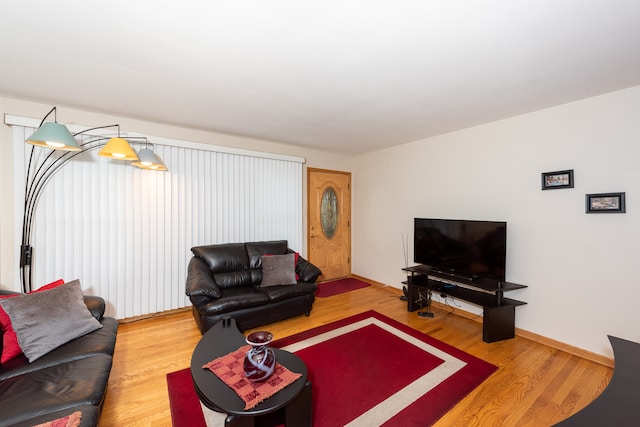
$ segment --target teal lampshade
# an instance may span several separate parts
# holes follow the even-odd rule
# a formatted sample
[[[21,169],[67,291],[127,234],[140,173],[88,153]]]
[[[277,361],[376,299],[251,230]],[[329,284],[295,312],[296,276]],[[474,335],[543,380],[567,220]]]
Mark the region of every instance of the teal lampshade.
[[[134,166],[145,169],[165,171],[168,169],[166,167],[153,151],[149,149],[141,149],[138,153],[139,160],[130,163]]]
[[[80,151],[81,149],[78,143],[65,125],[55,122],[45,122],[25,141],[28,143],[34,145],[60,150],[73,151]]]

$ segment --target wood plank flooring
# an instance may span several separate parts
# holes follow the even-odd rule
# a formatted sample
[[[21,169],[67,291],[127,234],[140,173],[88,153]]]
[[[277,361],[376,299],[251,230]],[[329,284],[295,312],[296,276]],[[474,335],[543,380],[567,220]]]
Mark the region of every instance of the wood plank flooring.
[[[482,341],[482,326],[479,322],[451,313],[444,307],[434,307],[435,318],[423,318],[406,311],[406,303],[399,300],[400,293],[398,289],[375,284],[369,287],[326,298],[317,298],[310,317],[301,316],[259,328],[271,330],[277,339],[364,311],[372,309],[498,366],[500,369],[437,422],[436,427],[461,426],[550,426],[583,408],[605,389],[612,375],[612,368],[521,337],[489,344]],[[192,351],[201,336],[190,311],[183,311],[120,325],[112,369],[100,423],[101,427],[116,426],[171,426],[166,379],[166,374],[189,366]]]

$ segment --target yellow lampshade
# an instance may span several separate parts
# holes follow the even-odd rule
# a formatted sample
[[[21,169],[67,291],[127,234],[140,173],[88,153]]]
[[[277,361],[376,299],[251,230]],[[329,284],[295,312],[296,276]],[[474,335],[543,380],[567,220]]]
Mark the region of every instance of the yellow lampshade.
[[[138,156],[129,144],[127,140],[119,137],[115,137],[110,139],[104,147],[97,153],[101,156],[118,160],[138,160]]]

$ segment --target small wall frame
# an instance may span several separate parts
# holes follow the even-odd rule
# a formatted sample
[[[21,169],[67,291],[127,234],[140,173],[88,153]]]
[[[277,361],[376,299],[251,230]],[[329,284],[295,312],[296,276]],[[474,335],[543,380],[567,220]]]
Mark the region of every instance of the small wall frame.
[[[542,189],[543,190],[574,188],[574,170],[565,170],[564,171],[546,172],[541,173]]]
[[[586,206],[586,213],[626,213],[625,198],[625,192],[619,192],[617,193],[586,194],[585,200]]]

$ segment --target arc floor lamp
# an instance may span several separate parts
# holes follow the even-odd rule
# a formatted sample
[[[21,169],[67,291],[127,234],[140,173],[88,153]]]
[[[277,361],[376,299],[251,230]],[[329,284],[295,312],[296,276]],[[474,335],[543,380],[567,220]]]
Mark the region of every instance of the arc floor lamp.
[[[162,160],[148,147],[152,146],[145,137],[121,137],[119,124],[91,128],[72,134],[65,125],[57,122],[57,107],[53,107],[42,120],[37,130],[25,142],[32,145],[26,174],[24,206],[20,254],[21,283],[23,292],[30,292],[32,288],[32,271],[33,249],[31,242],[34,215],[39,198],[50,179],[58,171],[76,156],[89,151],[100,149],[98,153],[100,156],[123,161],[132,161],[132,165],[142,169],[162,171],[167,171],[166,167]],[[117,136],[108,137],[104,136],[96,136],[80,144],[75,137],[88,132],[111,127],[118,127]],[[36,146],[53,150],[38,163],[35,159],[34,151]],[[144,144],[144,148],[137,152],[131,147],[130,143]],[[55,121],[51,122],[45,121],[53,112]],[[65,151],[61,156],[59,151]]]

